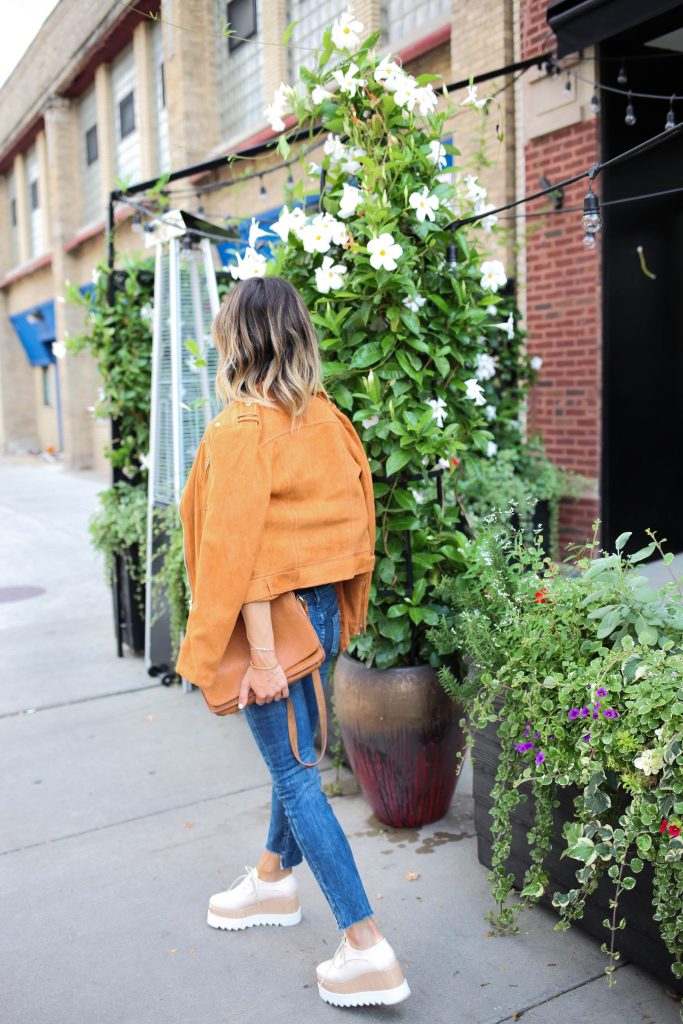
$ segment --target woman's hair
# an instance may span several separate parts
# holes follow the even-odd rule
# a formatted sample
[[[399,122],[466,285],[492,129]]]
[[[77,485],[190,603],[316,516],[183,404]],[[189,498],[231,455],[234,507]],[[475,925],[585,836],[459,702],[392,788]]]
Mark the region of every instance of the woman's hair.
[[[250,278],[239,283],[230,290],[213,322],[212,333],[220,356],[216,377],[216,394],[227,404],[239,400],[251,400],[270,407],[276,405],[290,412],[292,421],[303,413],[311,396],[318,391],[323,391],[317,337],[308,311],[298,292],[289,282],[278,276]]]

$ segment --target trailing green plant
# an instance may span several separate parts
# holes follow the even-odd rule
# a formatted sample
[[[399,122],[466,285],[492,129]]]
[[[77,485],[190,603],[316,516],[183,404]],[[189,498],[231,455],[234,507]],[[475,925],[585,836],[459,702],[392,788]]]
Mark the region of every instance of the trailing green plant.
[[[105,580],[107,585],[111,584],[114,560],[115,556],[121,556],[125,562],[128,574],[134,584],[134,594],[140,615],[144,616],[143,587],[145,580],[147,537],[147,490],[145,485],[133,485],[125,481],[120,481],[103,491],[99,492],[100,506],[90,518],[89,531],[93,547],[104,555]]]
[[[67,299],[83,308],[85,316],[84,332],[66,339],[66,351],[73,356],[84,350],[90,352],[96,362],[101,382],[100,397],[94,408],[94,416],[103,418],[109,416],[119,429],[115,445],[105,447],[105,455],[123,476],[136,482],[146,474],[145,463],[149,447],[149,434],[151,391],[151,304],[153,300],[153,277],[150,260],[131,255],[123,255],[121,268],[110,272],[105,260],[96,266],[92,291],[83,293],[74,285],[67,286]],[[109,305],[109,281],[113,274],[113,305]]]
[[[173,662],[178,658],[181,635],[185,627],[189,612],[191,595],[185,565],[183,541],[183,530],[177,505],[173,503],[162,509],[155,509],[153,528],[155,558],[159,559],[159,570],[155,573],[151,582],[152,589],[151,610],[152,616],[151,625],[155,622],[164,609],[163,601],[167,604],[170,614],[170,636]]]
[[[613,881],[612,914],[603,922],[609,939],[603,944],[610,976],[619,957],[615,939],[627,921],[618,912],[621,892],[636,887],[645,862],[650,862],[654,876],[653,908],[677,978],[683,977],[683,597],[675,580],[655,591],[638,571],[638,563],[657,552],[671,563],[654,534],[646,547],[628,556],[623,552],[631,534],[618,537],[613,554],[596,552],[597,522],[593,542],[568,561],[569,575],[543,553],[538,541],[528,546],[519,534],[512,538],[493,518],[468,546],[469,567],[457,577],[444,577],[436,589],[451,610],[429,634],[441,655],[457,649],[467,651],[475,666],[474,676],[464,682],[442,667],[441,682],[454,699],[469,699],[469,717],[465,725],[469,747],[486,723],[496,723],[501,750],[492,797],[493,867],[490,878],[497,909],[488,916],[498,930],[515,930],[520,910],[544,896],[549,880],[543,864],[552,838],[552,811],[559,788],[576,788],[573,820],[565,822],[563,855],[579,862],[576,887],[551,897],[560,914],[557,930],[583,915],[585,901],[603,874]],[[532,862],[525,875],[519,902],[511,903],[514,879],[507,867],[511,841],[511,813],[530,795],[534,797],[535,823],[529,837]]]
[[[318,331],[326,388],[360,431],[373,473],[377,514],[376,563],[366,635],[355,639],[351,650],[364,661],[381,667],[440,659],[426,641],[425,627],[435,624],[443,607],[433,589],[442,571],[464,567],[462,517],[452,483],[453,459],[465,452],[487,458],[495,454],[495,440],[483,408],[487,403],[484,385],[504,362],[510,371],[504,415],[519,416],[519,403],[535,373],[521,352],[517,325],[499,327],[499,306],[513,308],[499,293],[508,281],[500,261],[486,259],[483,249],[494,219],[489,216],[479,225],[450,229],[454,215],[488,211],[485,191],[475,178],[445,164],[459,152],[442,141],[449,109],[437,110],[436,75],[409,76],[394,60],[377,56],[378,32],[361,42],[362,25],[350,15],[343,15],[325,34],[311,65],[301,68],[297,90],[281,84],[267,112],[284,158],[290,153],[284,116],[295,113],[298,131],[308,126],[311,143],[320,129],[328,133],[321,156],[324,179],[317,212],[309,212],[303,183],[292,194],[302,205],[283,209],[272,231],[280,237],[270,264],[258,250],[258,225],[232,272],[238,278],[273,272],[287,277],[301,291]],[[436,475],[443,475],[443,496],[437,492]]]

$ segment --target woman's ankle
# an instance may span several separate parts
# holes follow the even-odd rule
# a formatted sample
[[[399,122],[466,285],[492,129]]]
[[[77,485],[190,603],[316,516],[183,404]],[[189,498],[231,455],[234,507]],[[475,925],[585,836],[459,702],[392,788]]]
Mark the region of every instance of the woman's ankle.
[[[282,868],[279,855],[275,854],[267,849],[262,855],[257,866],[257,873],[259,878],[263,881],[278,881],[290,874],[292,870],[290,867]]]
[[[366,949],[377,944],[383,937],[373,918],[369,917],[345,929],[345,933],[349,942],[354,949]]]

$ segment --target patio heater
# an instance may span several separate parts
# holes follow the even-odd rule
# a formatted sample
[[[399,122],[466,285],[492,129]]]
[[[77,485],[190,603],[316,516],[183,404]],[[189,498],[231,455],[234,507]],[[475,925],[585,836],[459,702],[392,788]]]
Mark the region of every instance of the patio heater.
[[[217,283],[210,238],[232,238],[230,232],[184,211],[172,210],[152,222],[146,229],[146,244],[156,248],[154,298],[147,537],[145,632],[145,654],[148,673],[169,685],[173,680],[170,610],[165,589],[159,577],[162,566],[160,548],[168,539],[159,531],[159,515],[173,503],[177,505],[203,432],[221,407],[213,389],[218,357],[210,332],[211,323],[219,308]],[[183,689],[193,688],[183,679]]]

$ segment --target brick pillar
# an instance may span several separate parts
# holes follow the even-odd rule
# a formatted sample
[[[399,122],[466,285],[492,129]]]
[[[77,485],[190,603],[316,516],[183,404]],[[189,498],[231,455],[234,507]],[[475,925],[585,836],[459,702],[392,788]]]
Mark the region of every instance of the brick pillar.
[[[476,108],[460,106],[467,93],[459,91],[450,97],[456,109],[455,116],[445,125],[445,131],[452,130],[454,143],[462,154],[455,161],[470,173],[475,173],[489,192],[489,201],[497,206],[514,199],[516,186],[515,151],[515,106],[511,75],[478,85],[479,98],[491,95],[506,86],[490,103],[485,118]],[[513,0],[452,0],[451,67],[452,80],[461,80],[485,71],[512,63],[514,59]],[[509,276],[515,273],[514,239],[511,232],[507,244],[497,240],[493,244],[499,248],[494,254],[504,262]],[[493,164],[489,167],[478,167],[482,138],[484,154]],[[498,142],[496,125],[504,137],[504,142]]]
[[[274,93],[281,82],[292,84],[289,80],[290,75],[288,63],[288,51],[284,46],[271,44],[280,44],[287,25],[287,5],[286,0],[271,0],[267,4],[263,4],[263,22],[261,28],[261,32],[264,45],[263,75],[264,91],[264,105],[270,104]]]
[[[219,42],[214,3],[207,0],[183,0],[183,4],[173,3],[174,17],[169,17],[169,6],[166,0],[162,0],[162,18],[192,26],[195,31],[183,31],[164,24],[167,42],[171,32],[171,45],[165,49],[165,79],[169,126],[170,167],[181,167],[199,160],[219,144],[219,106],[216,95]]]
[[[381,5],[380,0],[354,0],[352,7],[354,15],[361,21],[364,26],[364,36],[366,37],[381,28]]]
[[[133,50],[134,54],[139,125],[141,168],[141,180],[152,178],[157,172],[157,108],[152,66],[151,41],[151,27],[148,21],[143,21],[136,27],[133,37]]]
[[[95,77],[96,105],[98,148],[98,158],[100,166],[100,185],[102,198],[101,203],[102,209],[106,209],[115,178],[115,130],[110,67],[108,63],[97,66]]]
[[[55,301],[55,336],[58,341],[83,330],[83,310],[64,300],[64,283],[69,280],[78,285],[79,269],[76,261],[64,251],[64,245],[73,235],[78,225],[78,205],[73,202],[74,181],[78,179],[80,164],[77,112],[67,99],[53,98],[44,111],[46,148],[49,173],[47,180],[51,216],[50,233],[53,244],[52,270]],[[95,361],[89,353],[83,352],[74,357],[69,355],[57,360],[60,388],[64,463],[74,469],[92,468],[94,462],[91,418],[86,407],[95,403],[97,391],[98,373]]]
[[[16,195],[17,213],[18,246],[19,264],[24,264],[30,260],[30,229],[27,182],[26,164],[24,154],[18,154],[14,163],[14,174]]]
[[[45,131],[39,133],[36,139],[36,153],[38,166],[39,184],[39,199],[41,207],[42,218],[43,252],[51,250],[52,238],[50,227],[50,213],[51,209],[50,196],[50,190],[48,186],[48,177],[49,171],[48,164]]]

